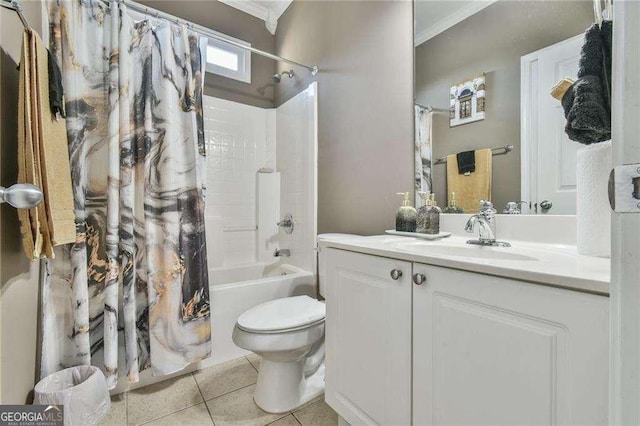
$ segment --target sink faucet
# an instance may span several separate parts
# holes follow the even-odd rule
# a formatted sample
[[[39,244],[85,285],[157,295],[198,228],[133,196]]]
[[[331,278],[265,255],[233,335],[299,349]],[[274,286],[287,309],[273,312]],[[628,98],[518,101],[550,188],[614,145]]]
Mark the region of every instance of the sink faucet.
[[[274,257],[290,257],[290,250],[288,249],[276,249],[273,254]]]
[[[495,223],[497,211],[494,208],[492,203],[488,201],[482,200],[480,202],[480,210],[478,214],[472,216],[468,221],[465,227],[465,232],[473,233],[477,225],[479,228],[479,240],[467,240],[467,244],[487,246],[508,247],[512,246],[508,242],[496,241],[496,228]]]

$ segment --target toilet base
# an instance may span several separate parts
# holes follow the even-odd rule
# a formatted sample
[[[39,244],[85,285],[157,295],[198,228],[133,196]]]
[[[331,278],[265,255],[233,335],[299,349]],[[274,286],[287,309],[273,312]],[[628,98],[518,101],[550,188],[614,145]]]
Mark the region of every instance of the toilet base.
[[[322,364],[314,374],[305,378],[304,373],[305,360],[290,362],[282,362],[270,361],[262,358],[253,400],[261,409],[269,413],[286,413],[321,395],[324,391],[325,386],[324,377],[324,364]]]

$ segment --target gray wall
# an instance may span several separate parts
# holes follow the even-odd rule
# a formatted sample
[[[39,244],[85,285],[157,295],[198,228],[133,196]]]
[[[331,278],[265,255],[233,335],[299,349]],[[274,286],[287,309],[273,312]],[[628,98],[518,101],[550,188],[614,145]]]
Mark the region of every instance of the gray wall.
[[[412,191],[413,179],[413,101],[413,15],[412,2],[369,1],[297,1],[293,3],[279,20],[276,42],[277,54],[304,63],[319,65],[321,71],[316,78],[319,86],[318,221],[319,232],[344,232],[366,234],[379,234],[395,226],[395,212],[402,202],[395,192]],[[294,82],[283,80],[276,93],[276,105],[280,104],[307,86],[312,79],[308,72],[297,70],[298,76]]]
[[[431,39],[416,48],[416,102],[434,107],[433,154],[435,158],[466,150],[514,144],[514,151],[504,156],[495,156],[493,164],[493,201],[500,210],[509,201],[520,200],[520,57],[583,32],[593,21],[592,2],[587,0],[565,1],[506,1],[502,0]],[[487,92],[485,120],[456,127],[449,129],[449,91],[451,84],[485,71]],[[444,205],[446,198],[446,165],[436,165],[433,172],[434,188],[439,204]]]
[[[208,0],[142,0],[140,3],[179,17],[225,34],[251,43],[253,47],[269,52],[273,52],[275,48],[275,36],[271,35],[266,28],[264,21],[217,1]],[[207,73],[205,79],[205,94],[245,104],[266,108],[273,107],[274,93],[274,86],[271,79],[276,70],[276,65],[274,61],[252,53],[252,73],[251,84]],[[264,94],[259,93],[258,89],[264,89]]]
[[[38,352],[37,341],[39,292],[38,279],[38,262],[30,263],[24,254],[22,248],[18,217],[15,209],[6,204],[0,204],[0,404],[22,404],[30,400],[30,393],[36,381],[37,357]],[[2,8],[0,14],[0,185],[6,187],[15,183],[17,176],[17,120],[18,86],[19,77],[17,68],[20,58],[22,35],[23,28],[15,12]],[[40,2],[29,1],[24,3],[24,13],[31,26],[37,30],[41,27]]]

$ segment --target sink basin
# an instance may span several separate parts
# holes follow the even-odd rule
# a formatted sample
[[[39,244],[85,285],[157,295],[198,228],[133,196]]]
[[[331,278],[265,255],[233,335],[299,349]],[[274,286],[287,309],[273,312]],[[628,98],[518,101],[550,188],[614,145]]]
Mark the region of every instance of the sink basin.
[[[414,241],[410,242],[395,243],[396,247],[425,254],[468,258],[493,260],[516,261],[535,261],[539,260],[538,258],[514,252],[512,248],[492,247],[465,245],[456,245],[436,244],[428,242]]]

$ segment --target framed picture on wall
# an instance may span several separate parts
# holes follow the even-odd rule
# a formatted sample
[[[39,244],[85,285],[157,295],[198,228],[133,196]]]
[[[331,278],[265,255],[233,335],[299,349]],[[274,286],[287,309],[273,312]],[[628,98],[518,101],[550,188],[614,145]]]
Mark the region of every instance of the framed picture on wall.
[[[449,113],[450,123],[450,127],[461,125],[485,119],[485,98],[486,90],[485,75],[483,73],[475,77],[452,86],[450,90],[450,108]]]

